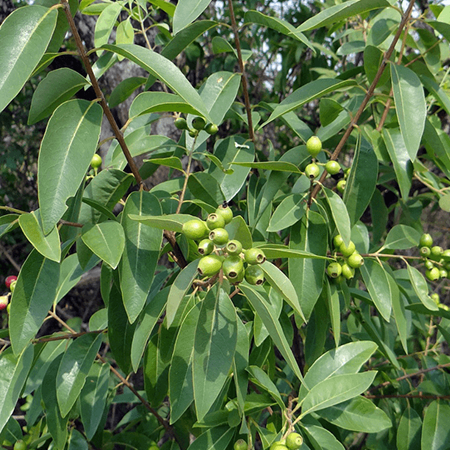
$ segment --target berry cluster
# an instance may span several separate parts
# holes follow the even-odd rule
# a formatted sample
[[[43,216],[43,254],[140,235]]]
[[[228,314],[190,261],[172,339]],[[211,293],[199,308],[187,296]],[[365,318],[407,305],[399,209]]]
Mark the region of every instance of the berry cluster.
[[[448,272],[450,269],[450,249],[443,250],[441,246],[433,246],[433,239],[430,234],[422,234],[419,245],[420,249],[420,253],[424,260],[426,270],[425,274],[428,280],[432,281],[436,281],[442,278],[448,278]]]
[[[341,253],[342,257],[338,260],[329,264],[327,268],[327,272],[328,276],[339,281],[340,281],[344,278],[348,280],[353,278],[355,275],[355,270],[362,266],[365,263],[363,258],[356,250],[355,245],[351,240],[348,246],[346,246],[341,236],[337,234],[332,241],[337,252]]]
[[[262,270],[258,265],[265,261],[265,256],[262,250],[256,248],[244,249],[240,241],[236,240],[229,240],[229,235],[225,227],[233,218],[233,214],[228,205],[225,203],[219,206],[215,212],[209,215],[206,221],[195,219],[189,221],[183,224],[182,232],[187,238],[198,241],[198,252],[202,256],[198,264],[198,272],[203,277],[211,277],[217,274],[222,269],[225,276],[234,284],[240,283],[245,277],[246,281],[253,285],[261,285],[264,281],[264,274]]]
[[[303,443],[303,439],[301,435],[295,432],[291,432],[285,439],[275,442],[270,446],[270,450],[297,450],[301,447]],[[237,440],[234,445],[234,450],[248,450],[248,444],[242,439]]]
[[[216,124],[210,123],[207,124],[203,117],[198,116],[193,119],[192,124],[193,129],[189,127],[185,118],[180,117],[175,120],[174,123],[177,128],[181,130],[188,130],[189,135],[194,138],[198,135],[199,131],[204,130],[209,134],[212,135],[216,134],[218,131],[218,127]]]
[[[10,295],[14,292],[17,280],[17,276],[11,275],[6,278],[5,283],[6,287],[10,290],[10,293],[6,294],[7,295],[0,296],[0,310],[7,308],[7,312],[9,313],[9,306],[10,308],[9,299]]]

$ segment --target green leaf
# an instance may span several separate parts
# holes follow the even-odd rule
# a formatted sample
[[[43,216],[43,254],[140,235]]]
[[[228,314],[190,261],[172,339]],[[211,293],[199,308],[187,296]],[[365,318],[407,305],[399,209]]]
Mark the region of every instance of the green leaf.
[[[0,217],[0,238],[6,234],[19,226],[19,222],[18,220],[20,215],[18,214],[7,214]]]
[[[450,419],[450,407],[447,402],[436,400],[435,399],[426,410],[423,422],[421,443],[422,449],[437,450],[447,450],[450,438],[450,430],[448,426]]]
[[[332,6],[323,10],[297,27],[297,31],[305,31],[327,26],[344,20],[350,17],[376,9],[390,7],[390,3],[386,0],[348,0],[346,2]]]
[[[450,212],[450,194],[446,194],[439,199],[439,205],[441,209],[447,212]]]
[[[306,320],[309,320],[315,304],[322,290],[323,282],[323,278],[325,271],[325,260],[321,259],[307,258],[290,258],[288,263],[289,271],[289,276],[296,291],[297,295],[301,302],[301,306]],[[322,255],[326,254],[328,232],[325,220],[318,213],[309,210],[299,223],[294,226],[291,230],[289,246],[293,250],[303,251]]]
[[[410,160],[414,161],[416,157],[421,141],[425,125],[425,121],[427,114],[427,107],[423,88],[420,79],[412,70],[402,66],[391,64],[391,71],[392,85],[395,103],[395,108],[399,123],[400,129]]]
[[[23,387],[26,381],[33,362],[33,346],[28,346],[19,354],[15,356],[11,348],[4,350],[0,356],[0,432],[2,431],[9,419],[15,408]]]
[[[140,94],[134,99],[129,111],[129,114],[131,118],[137,117],[141,115],[156,112],[178,112],[188,114],[201,115],[201,112],[194,108],[179,95],[161,92],[155,92],[144,92]]]
[[[61,258],[61,252],[59,234],[55,225],[52,230],[48,235],[44,235],[42,230],[39,209],[30,213],[20,215],[19,220],[19,224],[24,234],[30,242],[36,249],[40,253],[45,257],[53,261],[59,262]]]
[[[260,266],[264,272],[267,280],[274,290],[278,292],[298,315],[304,320],[306,321],[303,314],[296,291],[289,278],[282,271],[269,261],[266,261],[260,265]]]
[[[96,48],[98,48],[105,44],[107,44],[112,31],[116,23],[116,21],[122,9],[122,2],[108,4],[106,8],[102,11],[96,22],[94,36],[94,44]]]
[[[114,108],[131,96],[135,90],[146,83],[147,78],[143,77],[129,77],[122,81],[115,87],[110,96],[108,100],[108,104],[110,108]]]
[[[251,376],[252,382],[266,390],[276,401],[280,408],[284,409],[285,407],[284,403],[281,397],[280,393],[268,374],[259,367],[254,365],[248,367],[247,371]]]
[[[245,401],[247,395],[248,381],[248,374],[247,370],[250,348],[249,337],[245,326],[238,317],[237,324],[238,332],[236,350],[233,362],[233,376],[236,388],[236,392],[238,408],[241,413],[244,413]]]
[[[288,343],[280,323],[277,318],[273,316],[273,310],[268,306],[270,303],[264,290],[257,289],[256,287],[252,286],[245,282],[244,282],[239,285],[242,292],[247,298],[262,320],[268,330],[273,341],[291,369],[300,380],[304,380],[297,363]]]
[[[197,259],[190,263],[184,268],[182,269],[174,281],[170,288],[169,294],[167,299],[166,314],[167,327],[170,327],[174,319],[178,309],[184,297],[187,293],[198,274],[197,268],[199,260]]]
[[[387,272],[386,273],[389,283],[390,288],[392,295],[392,300],[393,314],[399,335],[405,354],[408,354],[407,339],[408,341],[409,333],[408,321],[405,312],[405,302],[403,294],[399,290],[396,280]]]
[[[286,172],[293,173],[302,174],[299,168],[295,165],[289,162],[279,161],[268,161],[264,162],[237,162],[232,165],[240,165],[238,166],[253,168],[261,170],[266,170]]]
[[[438,311],[439,309],[435,302],[432,300],[428,294],[428,285],[421,273],[415,268],[407,264],[407,268],[410,281],[414,291],[422,303],[427,309],[431,310]]]
[[[196,90],[192,86],[177,67],[163,56],[146,48],[133,44],[122,44],[120,45],[104,45],[103,48],[116,53],[127,58],[149,72],[152,75],[158,78],[196,110],[206,119],[211,120],[203,102]]]
[[[391,421],[384,411],[374,405],[372,401],[363,397],[357,397],[353,399],[322,410],[318,413],[319,416],[336,426],[351,431],[367,433],[378,433],[392,426]]]
[[[343,239],[345,245],[349,245],[351,238],[351,224],[349,214],[346,205],[338,194],[334,192],[327,188],[323,187],[323,190],[325,194],[328,205],[330,208],[333,220],[339,233]]]
[[[15,9],[4,21],[0,29],[0,40],[2,44],[0,52],[0,66],[2,70],[0,74],[0,113],[20,91],[43,56],[55,29],[57,17],[57,11],[35,5]]]
[[[11,300],[10,315],[10,334],[11,344],[15,355],[21,353],[38,331],[48,312],[51,307],[56,294],[60,272],[60,267],[58,263],[45,258],[34,249],[28,257],[23,265],[19,274],[16,286]]]
[[[145,226],[143,223],[130,219],[128,214],[134,214],[140,216],[161,214],[161,207],[157,198],[149,192],[140,191],[131,193],[128,197],[122,215],[122,224],[125,237],[125,244],[119,272],[120,285],[125,308],[130,323],[134,322],[142,310],[144,306],[152,284],[162,242],[162,231],[155,228]],[[112,241],[116,247],[120,246],[117,235]]]
[[[201,200],[214,207],[222,204],[225,199],[218,182],[215,177],[205,172],[196,172],[189,176],[187,185],[189,190],[194,197]]]
[[[229,373],[235,352],[237,337],[237,318],[234,306],[228,295],[222,288],[210,290],[202,304],[195,333],[194,348],[194,353],[192,361],[192,369],[195,405],[198,421],[203,419],[220,393]]]
[[[180,158],[173,156],[174,157],[158,158],[153,158],[148,160],[144,160],[144,162],[150,162],[154,164],[168,167],[184,172]]]
[[[277,232],[295,224],[304,216],[306,209],[306,205],[307,195],[293,194],[286,197],[279,205],[271,217],[267,231],[272,232]]]
[[[323,294],[326,298],[327,304],[331,325],[333,335],[336,347],[340,346],[339,345],[341,330],[341,314],[340,301],[338,289],[335,283],[331,284],[326,276],[324,281],[326,290]]]
[[[390,158],[393,164],[398,183],[400,188],[401,196],[404,201],[408,200],[412,182],[413,167],[407,150],[402,136],[399,129],[389,128],[391,129],[383,128],[382,132],[385,144]]]
[[[343,200],[347,208],[348,214],[352,228],[364,213],[369,204],[376,187],[378,175],[378,161],[371,145],[361,136],[356,147],[351,169],[350,174],[347,180],[343,196]]]
[[[222,426],[209,429],[198,437],[188,448],[188,450],[226,450],[229,444],[235,433],[235,429],[228,426]]]
[[[56,109],[49,121],[41,145],[38,162],[38,195],[44,234],[48,234],[63,215],[67,208],[66,201],[71,197],[75,196],[79,186],[84,179],[92,158],[96,149],[99,136],[103,113],[100,105],[83,100],[72,100],[63,104]]]
[[[319,383],[312,388],[305,397],[302,404],[302,417],[311,413],[337,404],[353,398],[367,390],[372,383],[377,372],[375,371],[368,371],[368,372],[352,374],[336,375]]]
[[[328,260],[331,259],[325,256],[318,255],[305,251],[300,250],[292,249],[287,246],[279,244],[272,244],[260,243],[254,245],[264,251],[267,259],[288,258],[310,258],[317,259]]]
[[[153,227],[160,229],[178,232],[182,232],[182,227],[184,223],[194,219],[201,220],[197,217],[186,214],[172,214],[161,216],[141,216],[133,214],[130,214],[130,219],[141,222],[148,226]]]
[[[244,249],[252,248],[253,244],[251,233],[245,221],[242,216],[235,216],[225,227],[229,235],[229,240],[236,240],[240,241]]]
[[[406,225],[400,224],[401,225],[396,225],[390,230],[388,234],[385,242],[383,246],[384,249],[395,249],[393,250],[407,249],[418,246],[420,240],[421,234],[415,229],[411,227]]]
[[[316,420],[310,416],[302,420],[301,427],[305,434],[309,442],[314,449],[340,450],[346,450],[343,446],[336,438],[332,433],[325,428]]]
[[[121,21],[117,27],[116,36],[116,43],[119,44],[130,44],[134,43],[134,30],[130,20],[132,18],[129,18],[126,20]]]
[[[391,310],[392,306],[392,294],[386,272],[384,269],[378,262],[371,258],[365,258],[364,264],[360,269],[363,279],[371,298],[373,301],[376,307],[384,319],[388,322],[390,321]]]
[[[185,28],[197,19],[208,6],[211,0],[195,0],[195,2],[188,0],[180,0],[177,4],[174,15],[173,20],[173,31],[175,35]]]
[[[326,78],[322,78],[317,80],[310,82],[296,90],[282,101],[275,109],[269,118],[260,128],[262,128],[275,119],[306,104],[331,92],[353,86],[357,83],[352,80],[339,80]]]
[[[125,242],[124,229],[120,223],[112,221],[107,221],[96,224],[88,224],[83,226],[82,231],[81,238],[88,248],[101,259],[110,265],[114,270],[118,265],[125,247]]]
[[[420,442],[421,442],[422,421],[418,413],[412,408],[408,406],[403,413],[398,426],[397,435],[397,446],[398,450],[420,450],[421,448]]]

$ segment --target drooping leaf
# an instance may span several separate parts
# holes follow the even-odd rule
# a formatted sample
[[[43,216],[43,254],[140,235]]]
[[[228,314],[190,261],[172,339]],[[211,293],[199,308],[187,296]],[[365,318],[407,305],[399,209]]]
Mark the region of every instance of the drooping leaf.
[[[438,450],[444,450],[448,448],[448,443],[450,439],[450,430],[447,425],[450,419],[450,407],[447,402],[436,400],[430,404],[425,413],[422,430],[421,447],[423,449]]]
[[[124,80],[117,85],[111,93],[108,102],[110,108],[114,108],[127,99],[132,95],[134,91],[147,82],[147,78],[143,77],[129,77]]]
[[[407,263],[407,268],[409,277],[414,291],[420,300],[427,309],[437,311],[438,307],[428,294],[428,285],[421,273],[415,268],[408,264]]]
[[[272,232],[280,231],[293,225],[301,219],[305,213],[306,209],[306,204],[305,202],[307,198],[305,195],[297,194],[292,194],[285,198],[276,209],[271,217],[267,231]]]
[[[351,224],[349,214],[347,208],[345,204],[339,195],[329,189],[324,187],[323,189],[325,194],[328,205],[331,211],[332,216],[337,229],[343,240],[345,245],[349,245],[350,240],[351,236]]]
[[[188,0],[180,0],[177,4],[174,15],[173,22],[173,27],[175,35],[185,28],[197,19],[208,6],[211,0],[198,0],[194,3]]]
[[[398,426],[397,437],[397,446],[398,450],[421,450],[421,443],[422,421],[418,413],[412,407],[407,407],[403,413]]]
[[[122,9],[122,4],[119,2],[108,4],[104,10],[101,13],[96,22],[94,36],[94,45],[98,48],[105,44],[107,44],[112,31],[115,25],[117,19]]]
[[[188,448],[188,450],[226,450],[235,432],[236,431],[228,426],[217,427],[209,429],[195,440]]]

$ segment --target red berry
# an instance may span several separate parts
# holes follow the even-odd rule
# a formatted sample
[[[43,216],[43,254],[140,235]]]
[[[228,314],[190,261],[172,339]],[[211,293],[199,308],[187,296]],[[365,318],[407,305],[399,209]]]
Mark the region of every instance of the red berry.
[[[11,275],[13,276],[8,276],[5,281],[5,284],[8,289],[9,289],[12,282],[17,280],[17,276]]]

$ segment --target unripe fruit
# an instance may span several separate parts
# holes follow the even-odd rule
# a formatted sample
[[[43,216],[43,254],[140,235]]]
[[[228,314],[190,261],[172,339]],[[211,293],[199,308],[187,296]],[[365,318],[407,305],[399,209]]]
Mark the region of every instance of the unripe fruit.
[[[317,164],[313,163],[312,164],[308,164],[305,169],[305,175],[312,180],[316,178],[319,175],[320,171],[319,167]]]
[[[447,270],[443,269],[440,269],[439,274],[440,272],[440,278],[448,278],[448,274]]]
[[[224,275],[228,278],[232,280],[236,279],[238,275],[243,269],[243,260],[238,256],[228,256],[223,262],[222,268],[223,268]]]
[[[322,149],[322,144],[320,139],[316,136],[313,136],[306,141],[306,146],[307,150],[310,154],[310,155],[314,157],[318,155]]]
[[[206,125],[205,130],[208,134],[213,135],[217,133],[218,131],[218,126],[216,124],[210,123]]]
[[[424,247],[422,246],[430,247],[430,249],[433,244],[433,239],[430,234],[426,233],[425,233],[421,235],[419,246]]]
[[[3,295],[5,296],[0,296],[0,310],[5,310],[3,309],[7,308],[9,301],[9,296],[7,295]]]
[[[345,189],[346,185],[346,181],[343,179],[341,179],[337,184],[337,190],[341,193],[343,193]]]
[[[332,278],[336,278],[340,276],[342,272],[342,267],[339,263],[335,262],[333,262],[329,264],[327,268],[327,274]]]
[[[288,435],[286,439],[286,445],[289,449],[290,450],[296,450],[300,448],[301,447],[303,443],[303,439],[301,435],[295,432],[293,432]]]
[[[206,223],[200,220],[193,219],[183,224],[182,228],[182,232],[186,237],[190,239],[197,240],[202,239],[208,233],[208,229]]]
[[[240,439],[234,443],[234,445],[233,449],[236,450],[247,450],[248,446],[246,442],[242,439]]]
[[[90,165],[95,169],[99,168],[100,167],[102,163],[102,159],[100,155],[96,154],[95,153],[91,160]]]
[[[231,280],[232,279],[228,280],[233,284],[235,285],[238,284],[243,281],[243,280],[245,276],[246,271],[243,267],[242,269],[238,274],[236,278]]]
[[[347,263],[344,263],[342,266],[342,275],[348,280],[353,278],[355,274],[355,270],[352,266],[351,268]]]
[[[185,119],[181,117],[175,120],[174,123],[177,129],[182,130],[186,130],[188,129],[188,125],[186,119]]]
[[[215,255],[208,255],[201,258],[199,262],[197,270],[201,276],[206,276],[210,277],[214,275],[219,272],[222,266],[222,260],[219,256]]]
[[[227,253],[231,255],[239,255],[242,251],[242,245],[240,241],[236,240],[232,240],[227,243],[226,248]]]
[[[442,256],[443,258],[444,256],[444,259],[448,261],[450,258],[450,249],[447,249],[443,251]]]
[[[446,311],[449,311],[450,309],[447,305],[443,304],[439,304],[438,306],[440,306],[438,307]]]
[[[192,125],[194,129],[199,131],[204,129],[206,124],[206,122],[204,118],[199,116],[197,117],[195,117],[192,122]]]
[[[252,265],[256,264],[260,264],[264,263],[265,259],[265,255],[263,251],[257,248],[251,248],[245,251],[245,262]]]
[[[159,450],[160,448],[156,445],[151,445],[148,450]]]
[[[15,289],[17,282],[18,281],[13,281],[10,286],[10,292],[13,293]]]
[[[435,260],[439,260],[441,257],[443,253],[443,251],[442,247],[438,246],[433,246],[431,249],[431,253],[430,257]]]
[[[216,228],[209,233],[209,239],[213,241],[216,245],[221,246],[225,245],[228,242],[229,238],[228,232],[223,228]]]
[[[342,237],[340,236],[342,235],[336,235],[333,239],[334,246],[337,248],[339,248],[343,243],[344,242]]]
[[[287,446],[282,442],[280,441],[276,441],[278,442],[275,442],[271,445],[270,450],[289,450]]]
[[[214,249],[214,244],[211,240],[207,239],[203,239],[199,244],[198,247],[198,251],[201,255],[205,256],[210,254]]]
[[[438,294],[436,293],[432,293],[430,296],[432,300],[437,304],[435,305],[439,305],[440,303],[440,298]]]
[[[220,214],[212,213],[210,213],[206,221],[207,227],[211,230],[218,228],[224,228],[225,224],[225,220],[224,219]]]
[[[445,265],[445,269],[448,271],[450,271],[450,263],[446,263]]]
[[[432,261],[428,260],[426,260],[424,265],[427,270],[431,270],[432,269],[435,267]]]
[[[429,257],[431,254],[431,249],[429,247],[425,246],[424,246],[420,248],[420,253],[422,257]]]
[[[27,446],[23,440],[17,440],[14,445],[14,450],[26,450],[27,448]]]
[[[349,177],[351,170],[350,166],[348,169],[347,167],[344,171],[344,179],[347,179]]]
[[[188,132],[189,136],[193,138],[194,138],[198,135],[198,131],[194,129],[190,129]]]
[[[225,224],[228,224],[233,218],[233,213],[230,207],[228,206],[223,206],[227,204],[225,202],[224,205],[220,205],[216,210],[215,213],[220,215],[224,218],[225,222]]]
[[[262,269],[257,265],[251,265],[246,268],[245,274],[245,278],[248,283],[252,285],[260,285],[264,283],[264,273]]]
[[[359,253],[355,252],[353,254],[348,257],[347,263],[350,267],[355,268],[355,269],[360,267],[364,264],[364,260],[362,256]]]
[[[427,270],[425,275],[430,281],[434,281],[438,280],[440,276],[440,272],[438,268],[434,267],[430,270]]]
[[[11,283],[17,280],[17,276],[11,275],[12,276],[8,276],[5,281],[5,284],[8,289],[10,289],[10,287]]]
[[[355,251],[356,250],[355,245],[351,240],[348,246],[346,246],[344,242],[340,245],[339,249],[343,256],[348,257],[350,257]]]
[[[331,175],[335,175],[339,172],[341,168],[338,162],[334,160],[330,161],[328,161],[325,165],[325,170]]]

